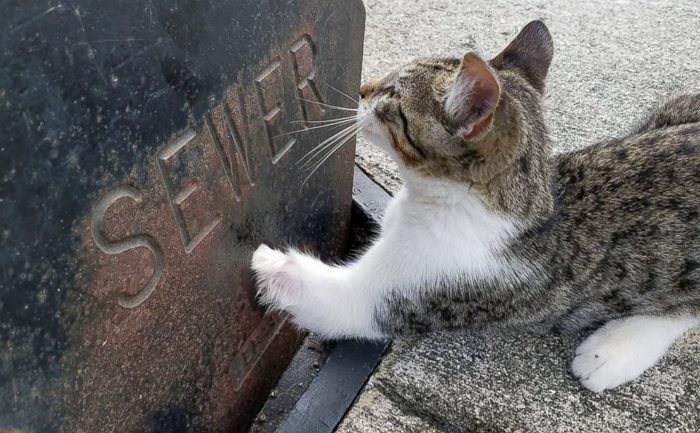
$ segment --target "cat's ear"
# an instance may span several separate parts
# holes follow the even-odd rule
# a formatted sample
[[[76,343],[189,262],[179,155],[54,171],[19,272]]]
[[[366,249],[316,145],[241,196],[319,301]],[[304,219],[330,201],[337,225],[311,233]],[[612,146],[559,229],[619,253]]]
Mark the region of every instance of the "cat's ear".
[[[536,90],[543,94],[546,76],[552,60],[554,47],[550,33],[546,25],[540,21],[533,21],[526,25],[511,43],[497,56],[489,62],[493,66],[497,69],[508,67],[516,67]]]
[[[475,136],[488,124],[500,98],[501,90],[500,84],[486,63],[474,53],[467,53],[463,58],[446,98],[445,111],[452,125],[466,138],[471,138]]]

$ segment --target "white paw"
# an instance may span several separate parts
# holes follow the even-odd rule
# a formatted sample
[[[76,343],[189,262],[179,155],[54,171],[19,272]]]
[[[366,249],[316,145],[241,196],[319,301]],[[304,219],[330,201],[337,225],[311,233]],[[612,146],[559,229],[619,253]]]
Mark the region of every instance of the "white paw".
[[[572,372],[580,381],[583,386],[594,392],[601,392],[607,389],[611,389],[636,378],[649,368],[653,366],[663,354],[669,345],[658,342],[648,342],[649,335],[645,335],[645,327],[640,325],[636,320],[627,319],[610,322],[590,336],[577,348],[575,357],[571,366]]]
[[[251,268],[256,274],[258,299],[260,303],[273,309],[283,310],[296,303],[301,294],[302,287],[300,271],[293,256],[270,248],[262,243],[252,256]]]

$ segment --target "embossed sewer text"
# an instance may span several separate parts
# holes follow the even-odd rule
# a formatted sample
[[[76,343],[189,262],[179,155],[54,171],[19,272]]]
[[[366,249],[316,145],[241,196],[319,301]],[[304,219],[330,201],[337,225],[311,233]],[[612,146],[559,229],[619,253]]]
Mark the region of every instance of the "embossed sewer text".
[[[308,121],[321,119],[324,113],[323,107],[312,102],[324,102],[318,90],[313,41],[309,35],[303,35],[290,45],[285,55],[276,56],[260,68],[252,83],[238,83],[227,90],[224,100],[203,116],[201,130],[187,129],[161,148],[154,158],[160,182],[171,211],[172,222],[186,257],[194,254],[205,239],[215,235],[223,220],[222,212],[202,210],[197,195],[212,182],[213,172],[223,173],[224,184],[230,187],[230,197],[216,197],[216,200],[232,200],[233,206],[243,201],[248,191],[256,185],[256,162],[253,157],[251,145],[259,141],[266,142],[271,164],[277,165],[297,141],[288,129],[292,120]],[[129,200],[131,204],[142,204],[146,193],[131,185],[117,185],[99,199],[91,217],[90,226],[95,244],[105,254],[118,255],[137,248],[146,248],[153,257],[150,280],[133,295],[115,293],[116,301],[122,308],[133,309],[144,304],[154,292],[167,272],[167,255],[155,235],[142,233],[111,240],[106,233],[110,220],[104,217],[118,200]],[[284,317],[273,314],[263,318],[242,343],[229,365],[229,377],[234,390],[239,390],[284,324]],[[219,167],[200,163],[183,170],[181,160],[189,154],[202,155],[212,151]],[[252,131],[264,131],[254,138]],[[121,215],[130,222],[131,215]]]
[[[189,198],[205,185],[196,175],[188,182],[174,182],[170,161],[176,160],[183,151],[191,147],[208,147],[214,149],[234,199],[239,202],[243,199],[244,189],[256,186],[255,166],[251,153],[251,139],[249,131],[253,126],[246,111],[245,95],[247,89],[236,85],[228,90],[226,99],[204,116],[202,132],[198,133],[193,129],[188,129],[162,148],[155,159],[164,189],[172,211],[173,222],[181,241],[184,252],[188,255],[192,254],[200,243],[213,233],[222,220],[222,215],[213,215],[195,231],[189,227],[188,216],[184,207]],[[319,119],[323,114],[323,109],[318,105],[306,101],[323,102],[317,87],[313,45],[310,35],[303,35],[290,46],[288,58],[276,58],[264,66],[255,79],[254,85],[257,105],[262,119],[272,164],[277,164],[296,142],[286,130],[291,120],[304,120]],[[95,244],[103,253],[115,255],[137,248],[147,248],[154,258],[152,275],[148,283],[133,296],[117,295],[118,304],[125,308],[135,308],[143,304],[156,289],[166,267],[166,258],[162,248],[156,239],[148,234],[140,234],[117,240],[109,240],[102,230],[105,213],[119,199],[128,199],[138,202],[142,200],[143,193],[131,185],[119,185],[108,192],[98,201],[91,218],[91,228]],[[289,119],[286,115],[290,101],[299,104],[303,119]],[[284,80],[284,69],[287,65],[293,69],[296,80],[293,84]],[[298,97],[290,98],[281,97],[287,87],[292,87]],[[177,184],[184,184],[178,191]]]

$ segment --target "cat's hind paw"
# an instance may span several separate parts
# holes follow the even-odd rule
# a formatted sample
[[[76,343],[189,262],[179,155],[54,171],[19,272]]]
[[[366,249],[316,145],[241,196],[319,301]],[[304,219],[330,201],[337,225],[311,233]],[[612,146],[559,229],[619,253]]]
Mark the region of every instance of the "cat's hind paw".
[[[642,372],[630,372],[630,361],[625,354],[610,345],[600,341],[594,342],[587,340],[578,348],[575,357],[571,365],[572,373],[579,379],[581,384],[586,388],[594,392],[601,392],[607,389],[616,387],[638,376]]]
[[[584,387],[594,392],[599,392],[616,387],[638,377],[657,362],[662,356],[670,342],[650,341],[644,321],[635,318],[612,321],[598,330],[581,343],[576,351],[576,355],[571,365],[572,372]]]
[[[283,310],[294,303],[300,294],[301,286],[300,270],[296,263],[293,255],[284,253],[270,248],[262,243],[254,253],[252,258],[251,267],[255,274],[257,283],[257,295],[259,303],[273,309]]]

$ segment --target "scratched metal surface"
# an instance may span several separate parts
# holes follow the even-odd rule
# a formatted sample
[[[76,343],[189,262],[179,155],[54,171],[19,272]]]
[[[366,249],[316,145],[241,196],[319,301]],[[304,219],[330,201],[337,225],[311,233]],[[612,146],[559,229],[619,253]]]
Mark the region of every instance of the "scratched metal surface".
[[[359,84],[365,11],[360,0],[258,0],[114,1],[12,0],[1,5],[0,23],[0,429],[39,433],[237,432],[246,428],[300,340],[280,316],[264,316],[256,305],[248,264],[252,251],[262,241],[278,247],[290,242],[330,259],[343,251],[349,230],[354,144],[344,147],[302,186],[306,174],[295,163],[328,134],[317,130],[286,134],[312,125],[309,121],[344,116],[300,99],[347,106],[352,104],[328,86],[355,94]]]

